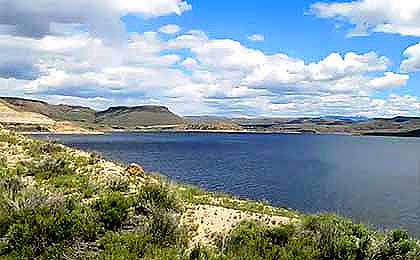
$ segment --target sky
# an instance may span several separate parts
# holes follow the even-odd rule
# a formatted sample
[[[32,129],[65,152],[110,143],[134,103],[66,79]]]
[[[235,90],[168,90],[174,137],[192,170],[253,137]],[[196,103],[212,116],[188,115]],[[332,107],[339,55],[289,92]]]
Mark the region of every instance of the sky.
[[[276,0],[208,1],[196,0],[37,0],[0,0],[0,95],[40,99],[51,103],[90,106],[98,110],[117,105],[164,105],[180,115],[204,115],[258,117],[292,117],[336,115],[377,117],[420,116],[420,2],[411,0],[329,0],[280,1]]]

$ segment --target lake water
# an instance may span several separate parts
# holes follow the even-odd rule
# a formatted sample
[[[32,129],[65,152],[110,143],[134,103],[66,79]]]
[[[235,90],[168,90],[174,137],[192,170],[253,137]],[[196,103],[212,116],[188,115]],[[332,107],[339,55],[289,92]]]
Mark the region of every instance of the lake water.
[[[177,181],[198,185],[212,191],[223,191],[240,197],[258,200],[266,200],[276,206],[291,208],[307,213],[333,212],[382,229],[393,228],[403,228],[409,230],[411,234],[420,237],[420,139],[408,138],[359,137],[349,136],[327,135],[245,134],[173,133],[117,133],[108,135],[86,136],[42,136],[80,149],[96,151],[109,159],[121,161],[127,163],[136,162],[144,166],[146,170],[162,173]]]

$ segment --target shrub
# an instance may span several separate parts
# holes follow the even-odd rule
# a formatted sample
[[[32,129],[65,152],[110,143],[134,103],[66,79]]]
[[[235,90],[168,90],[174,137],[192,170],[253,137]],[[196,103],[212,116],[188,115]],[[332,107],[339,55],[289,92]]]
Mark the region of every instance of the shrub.
[[[186,237],[184,230],[180,225],[179,216],[172,213],[167,212],[163,210],[154,210],[152,214],[148,216],[148,222],[145,230],[152,238],[155,244],[167,247],[173,244],[186,245]]]
[[[61,152],[62,154],[65,150],[66,149],[62,146],[54,143],[45,143],[41,141],[33,141],[26,144],[26,148],[28,151],[29,155],[33,158],[38,158],[43,155],[52,156],[58,157]]]
[[[353,224],[351,221],[330,215],[322,215],[320,216],[315,216],[307,217],[304,222],[304,228],[313,233],[315,245],[314,246],[319,249],[320,255],[320,259],[351,259],[358,260],[367,258],[369,254],[369,247],[371,246],[372,240],[369,230],[360,225]]]
[[[96,216],[87,208],[83,208],[76,200],[70,200],[54,205],[50,205],[46,202],[43,206],[39,206],[32,209],[28,208],[23,209],[13,212],[13,223],[10,224],[7,233],[7,246],[9,254],[17,254],[21,256],[32,257],[40,256],[54,247],[61,244],[64,245],[71,242],[75,238],[90,240],[95,239],[97,231]]]
[[[112,192],[104,195],[98,199],[95,203],[95,208],[98,212],[99,216],[99,220],[103,223],[106,229],[115,230],[121,227],[121,226],[127,219],[129,212],[131,206],[130,199],[125,197],[122,193],[118,192]]]
[[[420,254],[420,248],[418,244],[414,241],[410,239],[408,233],[404,231],[400,230],[395,230],[388,234],[386,237],[379,245],[377,252],[376,251],[371,259],[378,260],[391,260],[408,259],[412,256],[413,257]],[[418,258],[411,258],[414,259],[420,259]]]
[[[147,251],[150,247],[151,242],[151,238],[145,234],[131,233],[107,233],[99,242],[99,247],[103,250],[100,255],[99,259],[138,259],[142,258],[146,255]]]
[[[161,184],[147,184],[140,190],[138,194],[135,202],[137,211],[144,209],[148,209],[149,211],[158,210],[180,212],[180,204],[173,193],[169,191],[169,190],[165,185]]]
[[[38,162],[34,162],[31,164],[25,166],[28,170],[27,174],[35,176],[37,179],[46,180],[59,176],[63,176],[74,175],[75,173],[71,166],[71,162],[64,158],[59,158],[57,159],[53,158],[49,158]]]

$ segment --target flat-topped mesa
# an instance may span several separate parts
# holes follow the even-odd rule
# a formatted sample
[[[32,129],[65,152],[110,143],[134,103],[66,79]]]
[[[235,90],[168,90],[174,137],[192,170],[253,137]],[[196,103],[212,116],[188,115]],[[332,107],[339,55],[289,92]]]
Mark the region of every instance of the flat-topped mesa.
[[[135,106],[131,107],[125,106],[119,106],[111,107],[107,110],[96,113],[96,118],[95,122],[100,124],[131,128],[136,127],[146,127],[159,126],[178,125],[184,123],[184,119],[170,111],[167,107],[163,106],[145,105],[143,106]]]
[[[98,112],[95,115],[100,116],[104,114],[109,113],[122,112],[120,113],[128,112],[132,112],[136,111],[141,112],[168,113],[172,113],[168,108],[164,106],[145,105],[143,106],[135,106],[131,107],[127,106],[115,106],[111,107],[104,111]]]

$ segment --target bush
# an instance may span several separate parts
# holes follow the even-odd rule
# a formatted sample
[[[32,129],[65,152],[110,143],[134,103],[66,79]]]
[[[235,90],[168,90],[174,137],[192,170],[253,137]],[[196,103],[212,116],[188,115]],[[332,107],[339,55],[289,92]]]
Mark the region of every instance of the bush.
[[[356,260],[361,259],[366,259],[369,254],[369,247],[371,246],[372,240],[369,230],[361,225],[357,225],[348,220],[329,215],[323,215],[319,216],[315,216],[307,217],[304,222],[304,228],[307,230],[312,232],[314,237],[316,238],[314,246],[319,249],[320,255],[320,259],[352,259]]]
[[[27,174],[34,176],[38,179],[43,180],[49,180],[52,178],[60,176],[65,176],[74,175],[75,173],[71,166],[71,162],[64,158],[49,158],[38,162],[34,162],[25,166],[28,170]]]
[[[169,191],[169,190],[165,185],[161,184],[148,184],[144,186],[139,192],[136,199],[136,210],[139,211],[146,209],[149,211],[157,210],[161,210],[175,212],[181,212],[180,204],[173,193]]]
[[[368,230],[362,226],[353,224],[349,221],[332,216],[309,217],[303,221],[303,225],[290,225],[275,227],[269,227],[253,222],[247,222],[243,223],[233,230],[227,239],[225,247],[226,255],[231,259],[309,259],[328,260],[335,259],[358,260],[368,259],[371,240]]]
[[[380,244],[372,259],[377,260],[389,260],[410,259],[409,257],[413,257],[412,259],[420,259],[420,258],[414,258],[416,254],[418,257],[420,253],[420,248],[414,240],[410,240],[408,233],[399,229],[388,234],[384,240]]]
[[[75,238],[90,240],[95,239],[97,231],[96,218],[95,214],[87,208],[82,207],[76,200],[70,200],[54,205],[46,203],[42,206],[38,206],[34,208],[24,208],[12,213],[13,222],[8,224],[8,230],[6,235],[7,239],[7,252],[10,254],[17,254],[21,256],[32,257],[40,256],[53,247],[61,244],[64,245],[69,243]]]
[[[145,230],[152,238],[155,244],[158,244],[162,246],[167,247],[174,244],[182,245],[182,246],[186,245],[186,235],[184,229],[180,225],[179,216],[167,212],[163,210],[154,210],[152,214],[148,216],[148,222]]]
[[[146,255],[147,251],[150,247],[151,242],[151,238],[147,235],[134,233],[107,233],[99,242],[99,248],[103,250],[100,255],[99,259],[138,259],[142,258]]]
[[[126,221],[129,214],[129,210],[131,206],[131,202],[129,198],[124,197],[123,193],[117,192],[112,192],[104,195],[98,199],[95,203],[95,208],[98,212],[99,216],[99,219],[103,224],[106,229],[112,230],[116,230],[121,227],[125,220]]]

